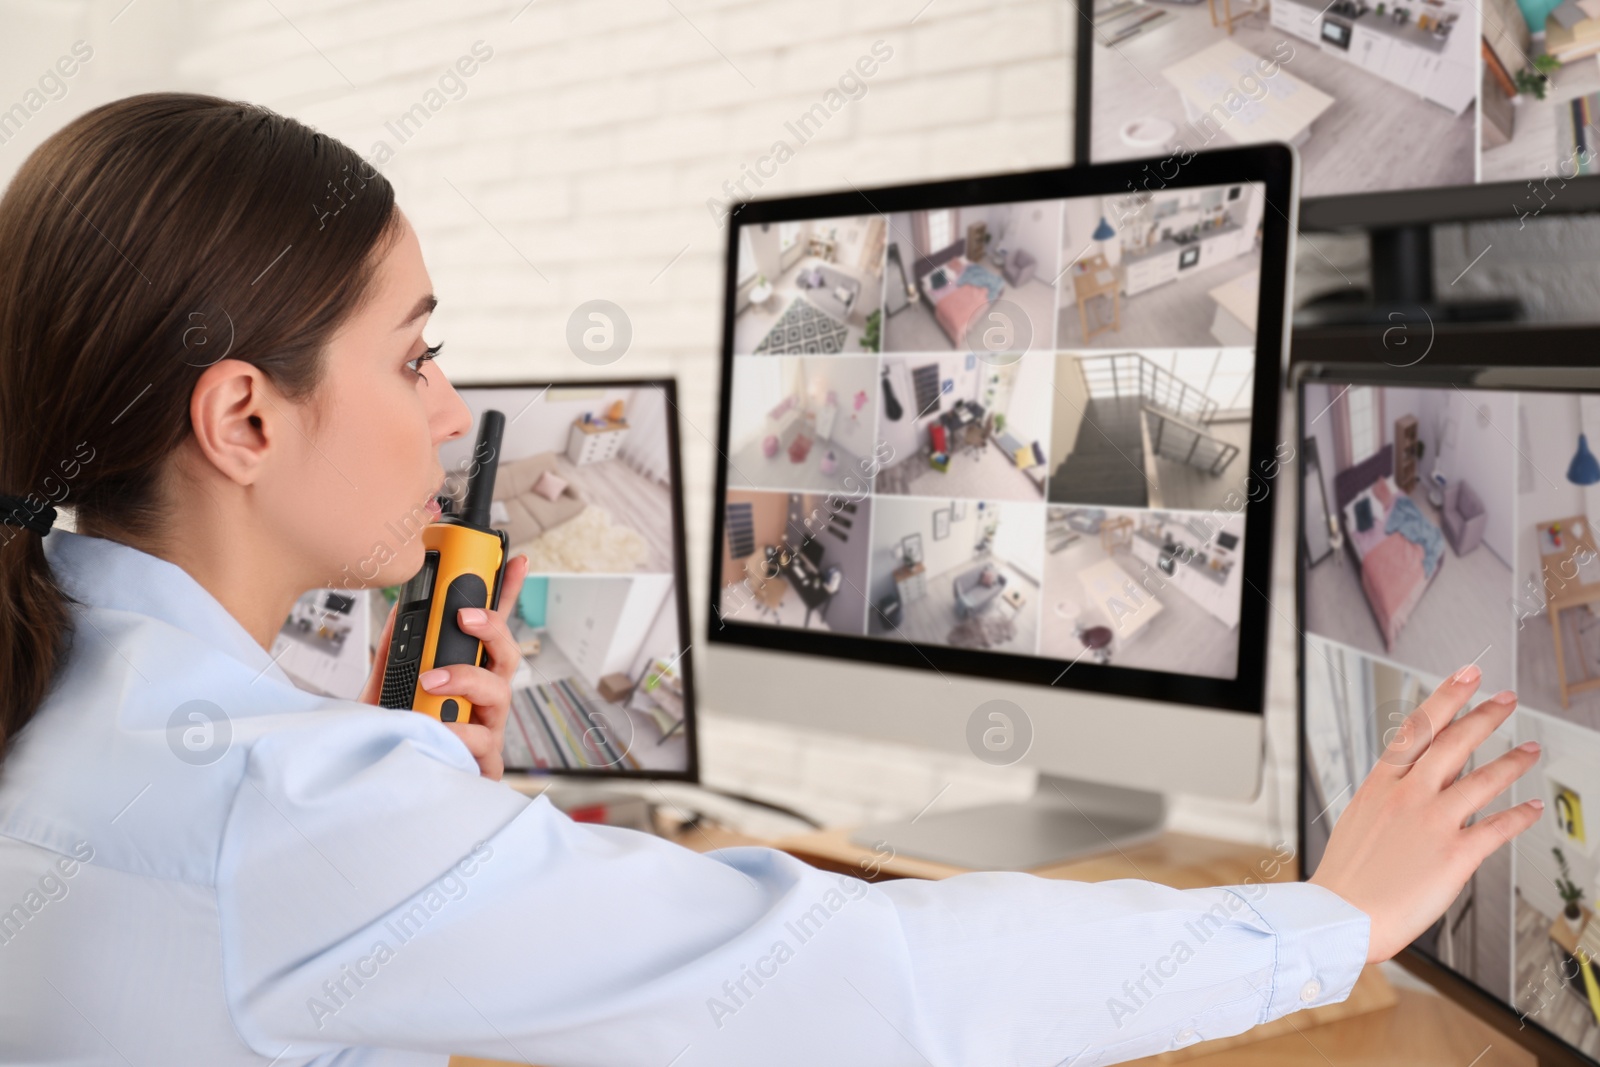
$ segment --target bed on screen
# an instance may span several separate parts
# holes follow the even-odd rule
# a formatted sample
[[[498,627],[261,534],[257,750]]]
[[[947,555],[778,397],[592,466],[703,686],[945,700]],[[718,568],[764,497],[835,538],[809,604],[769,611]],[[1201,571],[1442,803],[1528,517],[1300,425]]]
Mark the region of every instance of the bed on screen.
[[[1388,444],[1363,461],[1337,473],[1334,482],[1339,517],[1345,545],[1359,568],[1361,585],[1384,640],[1386,650],[1392,652],[1400,634],[1428,588],[1437,577],[1445,559],[1443,533],[1393,481],[1393,444]]]
[[[919,287],[933,310],[936,319],[954,347],[963,348],[970,327],[1000,296],[1005,287],[1004,279],[986,266],[969,261],[964,254],[965,240],[958,240],[947,247],[919,261],[917,269]]]

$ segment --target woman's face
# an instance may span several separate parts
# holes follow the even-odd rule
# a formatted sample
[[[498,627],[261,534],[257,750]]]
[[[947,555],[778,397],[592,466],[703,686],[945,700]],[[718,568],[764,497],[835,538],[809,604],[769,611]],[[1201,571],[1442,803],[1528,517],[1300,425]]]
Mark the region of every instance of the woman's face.
[[[314,577],[319,584],[347,587],[380,587],[404,582],[420,569],[425,555],[419,532],[438,516],[432,496],[441,489],[446,473],[437,456],[440,444],[470,432],[473,415],[433,361],[419,361],[427,346],[421,337],[433,303],[431,283],[414,230],[401,215],[402,234],[379,266],[372,298],[335,336],[326,352],[327,366],[318,394],[306,402],[318,411],[295,420],[311,435],[292,444],[302,452],[301,462],[291,465],[295,484],[279,484],[286,507],[272,512],[296,516],[285,538],[300,541],[301,556],[328,577]]]

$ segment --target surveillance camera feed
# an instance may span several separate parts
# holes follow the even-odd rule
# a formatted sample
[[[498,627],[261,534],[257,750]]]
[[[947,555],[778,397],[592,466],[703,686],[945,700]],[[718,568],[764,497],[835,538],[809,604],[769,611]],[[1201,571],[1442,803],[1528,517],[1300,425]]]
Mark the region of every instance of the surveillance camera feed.
[[[1246,501],[1265,189],[1246,183],[744,225],[737,232],[722,527],[713,625],[778,628],[1224,679],[1238,678]]]
[[[506,417],[489,520],[508,537],[508,558],[526,554],[530,571],[509,611],[508,624],[523,656],[512,681],[512,705],[505,732],[504,757],[507,770],[672,777],[693,772],[694,718],[686,626],[674,404],[664,381],[458,387],[477,425],[484,410],[499,410]],[[359,697],[379,653],[375,644],[402,588],[364,589],[353,575],[348,586],[310,591],[297,602],[272,652],[300,687],[350,699]],[[440,457],[449,475],[442,500],[447,512],[463,511],[474,444],[470,434],[441,446]],[[395,539],[419,536],[424,521],[391,524]]]
[[[1301,385],[1301,480],[1305,768],[1302,809],[1306,872],[1316,869],[1334,825],[1405,719],[1444,679],[1471,662],[1483,671],[1476,701],[1508,688],[1518,692],[1518,710],[1472,757],[1467,773],[1530,739],[1542,745],[1540,761],[1473,821],[1539,796],[1546,804],[1538,823],[1488,858],[1418,945],[1425,953],[1512,1007],[1525,1025],[1539,1025],[1591,1058],[1600,1057],[1600,930],[1592,911],[1600,875],[1600,832],[1587,826],[1585,802],[1600,810],[1600,554],[1591,516],[1600,515],[1600,464],[1591,442],[1600,442],[1600,395],[1431,386],[1403,387],[1318,377]]]

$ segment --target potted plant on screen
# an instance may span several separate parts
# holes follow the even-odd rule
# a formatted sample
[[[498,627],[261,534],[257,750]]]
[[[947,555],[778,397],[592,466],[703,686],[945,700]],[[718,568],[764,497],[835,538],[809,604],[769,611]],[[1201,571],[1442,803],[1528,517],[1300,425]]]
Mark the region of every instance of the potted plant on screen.
[[[1553,846],[1552,851],[1556,858],[1560,869],[1560,876],[1555,881],[1558,892],[1565,903],[1563,916],[1576,933],[1582,918],[1580,902],[1584,892],[1571,878],[1568,864],[1561,849]]]
[[[1546,53],[1533,58],[1532,65],[1514,73],[1513,77],[1518,90],[1523,94],[1532,94],[1538,100],[1544,100],[1549,83],[1549,75],[1560,67],[1560,61],[1553,56]]]
[[[863,351],[876,352],[880,350],[881,309],[875,309],[867,318],[863,335],[859,341]]]

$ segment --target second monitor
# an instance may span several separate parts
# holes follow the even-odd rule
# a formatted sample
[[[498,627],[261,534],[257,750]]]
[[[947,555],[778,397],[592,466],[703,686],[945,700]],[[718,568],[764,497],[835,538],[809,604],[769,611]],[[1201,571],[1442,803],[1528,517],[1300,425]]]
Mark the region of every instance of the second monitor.
[[[720,677],[763,694],[761,713],[819,725],[840,704],[853,730],[953,747],[965,744],[952,719],[993,697],[1132,721],[1161,703],[1162,736],[1178,739],[1166,716],[1177,705],[1260,715],[1264,678],[1265,600],[1246,591],[1267,586],[1271,483],[1283,458],[1274,444],[1286,297],[1293,154],[1279,146],[1200,157],[1176,182],[1157,183],[1131,164],[748,204],[734,215],[730,246],[710,635]],[[1163,763],[1158,746],[1094,761],[1087,734],[1063,716],[1026,756],[1046,769],[1114,786],[1138,782]],[[816,677],[780,659],[787,652],[893,668],[905,705],[882,706],[854,670],[830,666],[832,696],[788,709],[786,678]],[[1232,791],[1253,790],[1259,746],[1236,759]],[[1066,697],[1065,690],[1129,698],[1118,701]],[[1124,812],[1141,810],[1135,797],[1117,797]]]

